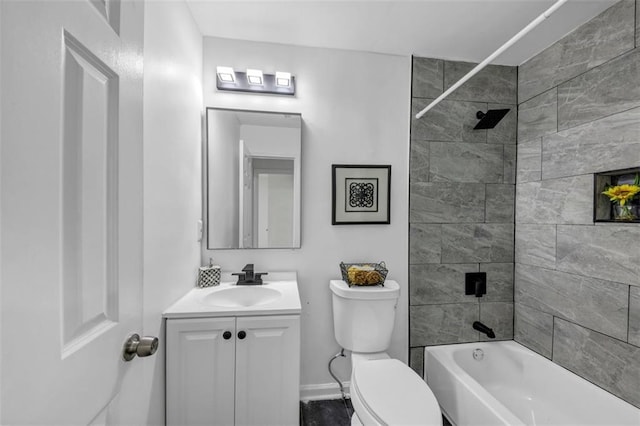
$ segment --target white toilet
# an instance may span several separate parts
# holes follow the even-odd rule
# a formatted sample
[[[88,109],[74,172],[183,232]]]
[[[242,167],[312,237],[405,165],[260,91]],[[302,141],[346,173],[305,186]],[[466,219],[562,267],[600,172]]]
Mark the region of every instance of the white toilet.
[[[352,425],[393,425],[442,425],[442,417],[438,403],[434,395],[423,379],[405,364],[398,360],[390,358],[386,351],[389,346],[394,325],[396,305],[400,290],[397,282],[389,280],[382,286],[348,286],[343,280],[330,280],[333,303],[334,331],[337,342],[345,349],[352,352],[352,369],[350,387],[351,399],[355,412],[352,418]]]

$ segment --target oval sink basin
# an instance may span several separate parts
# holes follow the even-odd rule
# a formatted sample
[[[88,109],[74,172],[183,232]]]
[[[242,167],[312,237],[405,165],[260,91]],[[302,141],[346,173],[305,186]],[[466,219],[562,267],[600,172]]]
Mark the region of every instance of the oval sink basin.
[[[213,306],[228,307],[247,307],[265,304],[275,300],[282,295],[279,291],[268,287],[248,286],[240,287],[228,287],[212,293],[203,298],[203,303]]]

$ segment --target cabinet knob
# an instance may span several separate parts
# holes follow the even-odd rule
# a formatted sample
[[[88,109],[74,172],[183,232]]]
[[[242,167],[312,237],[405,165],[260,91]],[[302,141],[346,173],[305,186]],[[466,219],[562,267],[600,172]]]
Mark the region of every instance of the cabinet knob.
[[[238,334],[238,338],[242,340],[243,339],[246,337],[246,332],[244,331],[239,331]]]
[[[228,340],[232,337],[232,333],[229,331],[225,331],[223,334],[223,338],[226,340]]]

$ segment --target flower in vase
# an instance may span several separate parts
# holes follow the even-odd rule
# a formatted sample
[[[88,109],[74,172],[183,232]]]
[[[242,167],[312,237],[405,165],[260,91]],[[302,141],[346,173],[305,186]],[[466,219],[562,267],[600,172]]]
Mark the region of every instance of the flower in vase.
[[[626,203],[634,198],[636,194],[640,193],[640,186],[633,184],[621,184],[623,185],[612,186],[602,193],[609,197],[610,201],[618,204],[621,206],[625,206]]]
[[[637,213],[634,213],[633,206],[630,206],[630,201],[634,199],[640,192],[640,175],[636,175],[634,182],[631,184],[622,184],[610,187],[601,193],[606,195],[614,205],[613,207],[616,220],[620,220],[627,221],[636,220]]]

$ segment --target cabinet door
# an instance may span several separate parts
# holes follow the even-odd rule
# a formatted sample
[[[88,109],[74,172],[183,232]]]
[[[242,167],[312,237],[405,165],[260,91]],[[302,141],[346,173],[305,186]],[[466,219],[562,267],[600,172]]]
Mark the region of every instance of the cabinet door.
[[[267,316],[265,317],[237,317],[237,335],[243,330],[246,334],[245,339],[236,339],[236,425],[275,425],[282,426],[299,424],[299,388],[300,366],[300,325],[299,316]]]
[[[235,318],[204,318],[200,319],[167,319],[166,334],[166,424],[171,425],[234,425],[234,372],[236,339],[235,326]],[[230,339],[224,339],[223,335],[228,330],[231,334]]]

